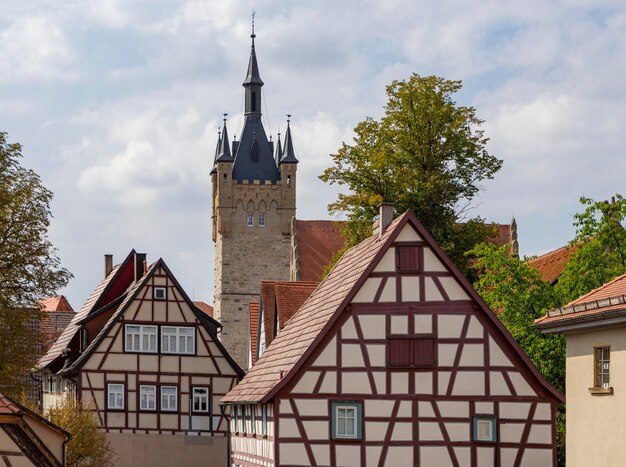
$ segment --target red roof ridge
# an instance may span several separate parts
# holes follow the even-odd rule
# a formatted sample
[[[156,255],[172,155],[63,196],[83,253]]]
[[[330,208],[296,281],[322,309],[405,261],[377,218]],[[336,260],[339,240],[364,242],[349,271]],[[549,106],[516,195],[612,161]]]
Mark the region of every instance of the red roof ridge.
[[[615,283],[620,281],[626,279],[626,274],[622,274],[624,275],[619,276],[604,284],[596,288],[574,300],[565,305],[566,307],[568,306],[580,304],[595,301],[595,299],[589,300],[584,300],[589,298],[600,291],[605,289],[609,287]],[[623,293],[618,295],[624,295]]]

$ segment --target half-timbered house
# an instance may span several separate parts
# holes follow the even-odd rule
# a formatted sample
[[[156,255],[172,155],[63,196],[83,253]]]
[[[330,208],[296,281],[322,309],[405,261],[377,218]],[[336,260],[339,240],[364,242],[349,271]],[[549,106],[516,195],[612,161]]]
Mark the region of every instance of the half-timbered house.
[[[112,446],[117,452],[119,465],[195,465],[201,461],[226,462],[227,424],[217,405],[219,399],[234,386],[244,374],[225,350],[217,337],[221,325],[193,304],[162,258],[147,267],[144,255],[132,251],[121,264],[113,267],[111,255],[105,255],[105,277],[39,364],[44,373],[44,410],[66,397],[78,397],[85,405],[93,407]]]
[[[231,406],[231,461],[233,465],[296,465],[545,466],[556,465],[555,413],[562,396],[545,381],[504,327],[412,214],[408,212],[391,222],[390,206],[383,206],[376,234],[348,251],[282,330],[239,385],[222,399],[222,403]]]

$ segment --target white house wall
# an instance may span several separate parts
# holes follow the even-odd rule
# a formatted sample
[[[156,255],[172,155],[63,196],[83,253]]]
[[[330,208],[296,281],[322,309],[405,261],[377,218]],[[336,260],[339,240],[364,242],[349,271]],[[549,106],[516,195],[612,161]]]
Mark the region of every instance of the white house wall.
[[[82,367],[79,376],[80,395],[83,401],[94,405],[101,423],[108,433],[176,434],[188,432],[225,435],[227,430],[225,418],[221,416],[218,405],[220,399],[236,384],[237,375],[211,337],[189,306],[164,269],[160,268],[128,306],[122,317],[113,326]],[[193,326],[196,330],[195,342],[196,355],[174,355],[124,352],[124,326],[131,323],[154,325],[176,325]],[[178,387],[178,413],[159,412],[153,413],[140,411],[138,407],[138,392],[140,384],[171,385]],[[190,427],[189,406],[190,391],[193,386],[210,386],[212,414],[207,415],[193,414]],[[106,406],[106,392],[108,383],[121,383],[125,385],[125,409],[121,411],[108,410]],[[167,287],[167,300],[153,300],[153,286]],[[160,396],[157,389],[157,406],[159,406]],[[160,333],[157,337],[160,342]]]

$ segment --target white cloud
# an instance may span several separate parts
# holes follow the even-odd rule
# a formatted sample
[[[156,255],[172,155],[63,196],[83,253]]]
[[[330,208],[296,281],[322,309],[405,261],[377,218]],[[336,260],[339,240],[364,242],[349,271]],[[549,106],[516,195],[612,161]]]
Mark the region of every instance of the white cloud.
[[[7,28],[0,32],[0,82],[16,82],[22,80],[48,81],[52,80],[73,81],[77,79],[78,75],[73,69],[73,55],[62,29],[48,18],[40,16],[21,19],[11,24]]]

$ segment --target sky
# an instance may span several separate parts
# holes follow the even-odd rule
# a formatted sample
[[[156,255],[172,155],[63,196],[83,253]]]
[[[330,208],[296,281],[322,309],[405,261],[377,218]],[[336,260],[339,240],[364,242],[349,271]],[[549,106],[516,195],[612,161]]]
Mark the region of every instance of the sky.
[[[344,142],[351,143],[354,126],[366,117],[380,118],[386,101],[385,86],[416,73],[464,81],[463,89],[454,97],[459,105],[474,106],[489,139],[487,150],[505,161],[495,179],[485,182],[471,214],[504,224],[516,216],[521,254],[538,255],[564,245],[573,238],[572,215],[580,210],[580,195],[602,200],[624,191],[626,124],[626,2],[608,0],[442,1],[426,0],[345,1],[209,0],[31,0],[24,2],[0,0],[0,131],[23,146],[23,165],[36,171],[54,195],[49,236],[63,264],[75,277],[62,292],[77,310],[103,277],[103,255],[110,252],[119,263],[132,248],[147,253],[149,262],[162,257],[191,297],[213,303],[214,246],[211,237],[210,172],[223,112],[227,113],[230,137],[242,129],[243,81],[250,51],[250,16],[256,10],[256,49],[263,86],[265,131],[274,135],[286,126],[286,113],[293,114],[291,126],[298,164],[297,216],[301,219],[328,219],[327,205],[335,199],[341,188],[324,184],[316,177],[332,163],[330,156]]]

